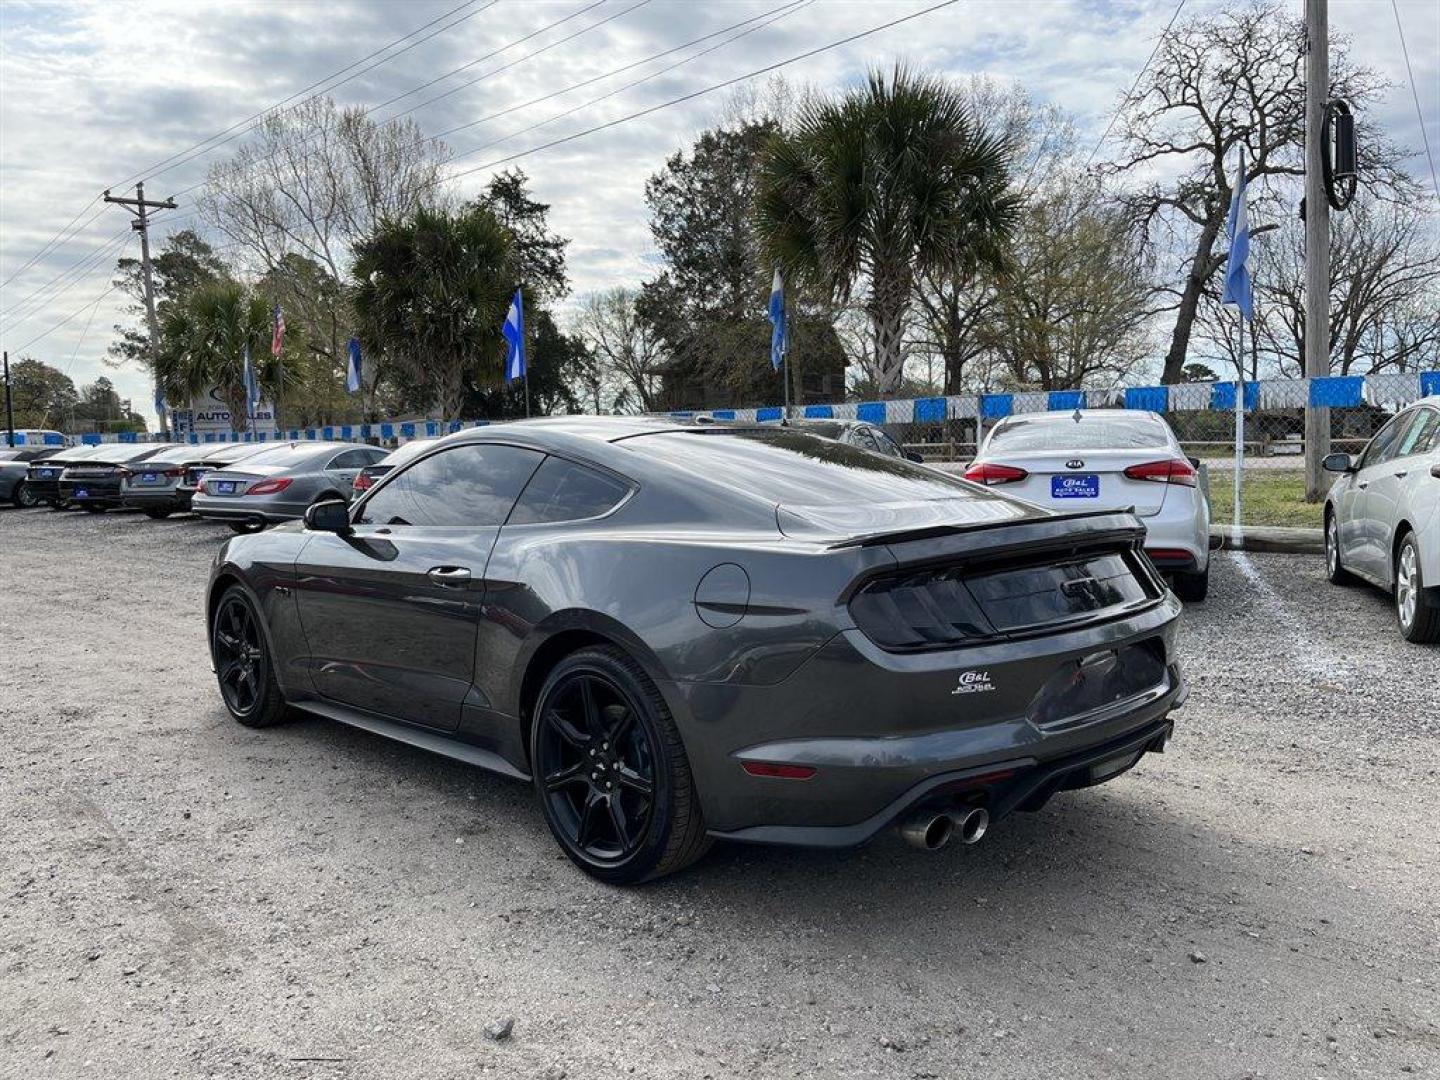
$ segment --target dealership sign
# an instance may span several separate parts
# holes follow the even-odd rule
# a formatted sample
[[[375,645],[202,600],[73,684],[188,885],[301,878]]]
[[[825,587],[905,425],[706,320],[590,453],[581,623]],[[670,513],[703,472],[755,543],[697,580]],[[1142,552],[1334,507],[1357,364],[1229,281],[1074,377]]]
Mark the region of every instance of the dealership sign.
[[[189,409],[172,409],[170,413],[173,433],[178,437],[193,433],[202,436],[208,433],[230,432],[234,430],[230,407],[218,393],[218,388],[211,388],[210,392],[192,399]],[[274,428],[275,417],[273,406],[262,400],[249,415],[247,430],[270,430]]]

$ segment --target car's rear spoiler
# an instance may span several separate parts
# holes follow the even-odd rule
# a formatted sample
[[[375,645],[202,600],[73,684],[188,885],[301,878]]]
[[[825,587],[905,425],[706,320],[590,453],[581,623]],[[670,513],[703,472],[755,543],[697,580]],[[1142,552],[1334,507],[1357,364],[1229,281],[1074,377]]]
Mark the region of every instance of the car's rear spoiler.
[[[1105,510],[1068,513],[1021,521],[998,521],[964,525],[937,525],[911,529],[884,531],[854,537],[829,545],[833,548],[884,546],[905,549],[906,561],[926,559],[926,547],[933,547],[936,558],[979,549],[998,554],[1011,547],[1024,547],[1070,540],[1086,546],[1111,539],[1128,540],[1144,537],[1145,527],[1130,508],[1121,510]],[[996,532],[1004,533],[1002,542],[996,543]]]

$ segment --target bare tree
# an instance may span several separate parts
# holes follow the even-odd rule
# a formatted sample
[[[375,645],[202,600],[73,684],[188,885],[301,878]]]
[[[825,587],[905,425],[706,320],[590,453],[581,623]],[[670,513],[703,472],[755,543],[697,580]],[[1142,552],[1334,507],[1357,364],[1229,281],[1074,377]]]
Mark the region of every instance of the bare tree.
[[[576,329],[591,350],[595,369],[589,379],[595,390],[593,398],[598,404],[601,387],[610,387],[618,383],[624,390],[616,390],[612,401],[637,407],[639,411],[647,412],[655,410],[661,385],[661,367],[660,344],[649,323],[637,313],[638,291],[618,287],[588,296],[576,320]]]
[[[1269,215],[1292,213],[1298,186],[1289,180],[1303,175],[1304,27],[1276,2],[1262,2],[1191,16],[1167,33],[1147,74],[1123,105],[1118,126],[1125,152],[1107,171],[1138,179],[1126,199],[1149,240],[1175,256],[1180,284],[1165,289],[1175,318],[1161,376],[1165,383],[1180,381],[1202,298],[1228,253],[1217,249],[1226,219],[1240,151],[1244,149],[1246,179],[1250,186],[1252,236],[1276,227],[1272,224],[1252,225]],[[1350,62],[1344,40],[1331,41],[1331,94],[1362,107],[1384,88],[1379,76]],[[1397,150],[1362,124],[1362,183],[1393,189],[1407,184],[1396,166]]]
[[[422,205],[444,205],[439,186],[447,150],[408,119],[378,124],[357,108],[340,108],[330,98],[317,98],[270,114],[257,125],[256,136],[227,161],[212,166],[200,205],[204,218],[238,247],[250,268],[266,275],[285,294],[275,297],[309,329],[309,347],[340,370],[348,318],[343,290],[333,287],[347,277],[353,245],[384,221],[401,219]]]

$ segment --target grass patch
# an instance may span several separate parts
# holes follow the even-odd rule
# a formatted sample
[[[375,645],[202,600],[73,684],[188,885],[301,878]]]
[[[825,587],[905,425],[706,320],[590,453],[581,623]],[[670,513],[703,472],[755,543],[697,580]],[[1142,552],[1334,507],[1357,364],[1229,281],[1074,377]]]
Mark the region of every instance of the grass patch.
[[[1321,528],[1323,524],[1323,503],[1305,503],[1305,479],[1303,471],[1275,470],[1246,470],[1244,477],[1242,496],[1242,524]],[[1210,472],[1211,517],[1215,524],[1229,524],[1233,517],[1233,470],[1222,471],[1212,468]]]

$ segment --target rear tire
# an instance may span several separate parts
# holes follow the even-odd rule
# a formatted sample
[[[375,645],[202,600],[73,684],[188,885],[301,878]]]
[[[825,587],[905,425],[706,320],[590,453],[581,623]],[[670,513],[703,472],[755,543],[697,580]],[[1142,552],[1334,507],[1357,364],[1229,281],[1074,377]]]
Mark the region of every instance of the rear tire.
[[[1325,547],[1327,578],[1331,584],[1349,587],[1360,583],[1358,579],[1344,568],[1341,562],[1338,533],[1338,522],[1333,510],[1325,515]]]
[[[152,507],[150,508],[145,508],[143,512],[148,517],[154,520],[161,520],[167,518],[172,512],[169,508]]]
[[[1208,594],[1210,568],[1207,563],[1206,570],[1198,572],[1180,572],[1173,575],[1173,591],[1184,603],[1194,603],[1203,602]]]
[[[1402,635],[1409,642],[1420,644],[1440,644],[1440,606],[1433,603],[1436,594],[1427,588],[1422,577],[1418,544],[1413,533],[1405,533],[1397,549],[1394,593],[1397,618]]]
[[[239,535],[243,535],[255,533],[262,531],[265,527],[265,521],[233,521],[227,523],[229,528],[235,533]]]
[[[290,712],[274,674],[274,667],[259,614],[242,588],[233,584],[222,596],[216,608],[211,627],[211,650],[223,703],[234,720],[247,727],[258,728],[273,726],[290,718]]]
[[[80,504],[86,512],[94,514],[105,513],[107,506],[88,501]]]
[[[570,859],[588,874],[609,884],[634,884],[674,873],[700,858],[710,845],[686,752],[669,709],[647,674],[629,655],[612,645],[584,648],[561,661],[549,674],[537,698],[529,739],[535,791],[552,834]]]
[[[32,508],[38,505],[40,500],[36,496],[28,484],[22,481],[12,491],[11,499],[15,506],[24,509]]]

